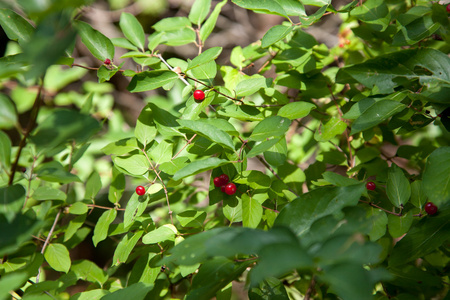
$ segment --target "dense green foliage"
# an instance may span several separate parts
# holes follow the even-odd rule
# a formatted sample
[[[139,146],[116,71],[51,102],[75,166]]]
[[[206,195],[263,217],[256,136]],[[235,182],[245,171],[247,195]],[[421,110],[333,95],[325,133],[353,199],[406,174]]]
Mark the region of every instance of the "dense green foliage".
[[[81,19],[91,1],[83,0],[21,1],[15,6],[0,8],[0,24],[9,39],[5,56],[0,61],[0,299],[177,299],[236,299],[238,287],[252,299],[448,299],[450,257],[450,94],[449,21],[445,6],[432,0],[356,0],[342,7],[334,7],[329,0],[238,0],[226,1],[196,0],[187,15],[163,18],[148,33],[133,14],[123,12],[117,25],[124,36],[111,39]],[[224,49],[206,43],[225,5],[283,17],[286,21],[269,29],[260,41],[233,49],[225,64],[217,63]],[[129,78],[128,92],[145,94],[145,105],[134,125],[128,126],[112,95],[114,86],[107,82],[115,75]],[[340,45],[329,48],[304,31],[332,13],[344,19],[339,35]],[[187,60],[169,56],[160,50],[188,44],[197,45],[198,55]],[[75,42],[82,43],[101,66],[86,66],[74,50]],[[213,179],[225,173],[238,190],[230,196],[212,183]],[[425,213],[425,204],[432,201],[439,211],[431,216]],[[74,254],[85,249],[99,253],[101,259]],[[200,89],[207,95],[203,101],[194,100],[193,91]],[[69,85],[94,74],[74,91]],[[117,49],[127,53],[115,58]],[[125,61],[135,67],[123,68]]]

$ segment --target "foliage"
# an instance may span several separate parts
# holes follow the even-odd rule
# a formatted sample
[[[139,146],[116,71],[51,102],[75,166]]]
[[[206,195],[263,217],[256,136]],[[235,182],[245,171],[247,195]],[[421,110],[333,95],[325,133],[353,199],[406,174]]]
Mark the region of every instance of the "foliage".
[[[33,299],[183,299],[232,299],[232,282],[243,282],[250,299],[442,299],[448,297],[450,222],[450,101],[449,20],[444,6],[434,1],[356,0],[338,9],[328,0],[224,1],[196,0],[186,16],[168,17],[153,24],[149,33],[132,13],[122,13],[118,25],[124,37],[112,39],[79,18],[91,1],[19,1],[13,6],[0,9],[0,24],[10,41],[5,56],[0,59],[0,209],[0,298]],[[231,65],[217,63],[224,49],[205,46],[225,5],[239,7],[261,14],[279,15],[286,21],[269,29],[261,40],[243,47],[236,46],[227,59]],[[150,95],[135,124],[128,127],[111,94],[113,88],[108,82],[115,75],[129,78],[128,92]],[[304,31],[331,13],[343,18],[338,46],[329,48]],[[170,57],[160,50],[194,43],[199,53],[190,59]],[[73,50],[77,36],[99,63],[99,67],[85,65]],[[228,196],[212,183],[214,178],[226,173],[239,191]],[[86,77],[88,70],[96,70],[98,83],[86,80],[77,92],[65,87]],[[100,260],[91,257],[73,258],[77,248],[90,247],[102,255]],[[431,200],[438,208],[438,213],[429,217],[423,208]],[[207,94],[204,101],[195,101],[191,93],[198,88]],[[134,192],[138,184],[147,188],[142,197]],[[368,181],[376,183],[374,191],[365,189]],[[114,57],[117,49],[128,51],[119,58]],[[123,68],[125,62],[134,62],[137,68]],[[76,285],[78,293],[70,295]]]

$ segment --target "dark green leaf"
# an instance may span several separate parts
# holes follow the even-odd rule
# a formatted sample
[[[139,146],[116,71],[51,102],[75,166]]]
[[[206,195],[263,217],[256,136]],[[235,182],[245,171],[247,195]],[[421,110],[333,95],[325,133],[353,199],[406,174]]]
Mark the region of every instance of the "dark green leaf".
[[[427,162],[423,176],[423,180],[422,185],[423,189],[429,200],[438,205],[444,203],[449,200],[450,192],[450,147],[446,146],[437,149],[428,157]]]
[[[266,48],[285,38],[286,36],[294,30],[294,26],[276,25],[275,26],[269,29],[263,37],[261,41],[261,46],[262,48]]]
[[[260,111],[256,108],[251,106],[243,105],[233,105],[235,104],[224,107],[223,109],[222,109],[218,111],[219,115],[230,117],[243,121],[260,121],[264,120],[264,117]]]
[[[280,141],[264,152],[264,157],[265,159],[270,165],[275,166],[279,166],[283,165],[286,161],[287,157],[287,145],[286,140],[284,137],[279,140]]]
[[[401,168],[394,164],[392,164],[388,172],[388,178],[386,190],[387,195],[389,199],[393,205],[399,208],[406,204],[408,202],[411,195],[411,188],[408,180],[404,174]]]
[[[177,181],[186,177],[198,174],[208,170],[210,170],[227,164],[231,162],[230,161],[222,159],[215,157],[212,157],[201,160],[198,160],[191,163],[181,169],[181,170],[177,171],[173,177],[173,180]]]
[[[209,125],[208,122],[204,122],[201,120],[192,121],[190,120],[179,120],[179,123],[185,128],[189,129],[198,134],[201,135],[218,144],[233,151],[234,149],[234,145],[232,141],[230,136],[225,132],[218,128],[214,126]]]
[[[372,25],[372,28],[377,31],[384,31],[390,23],[391,17],[389,11],[389,9],[384,0],[367,0],[361,5],[351,10],[350,14],[355,17],[364,22]]]
[[[163,86],[167,84],[171,83],[178,78],[178,74],[174,72],[166,70],[158,70],[156,71],[146,71],[136,74],[132,79],[127,89],[131,92],[142,92],[152,90]]]
[[[343,207],[356,205],[365,189],[364,183],[345,187],[332,187],[320,188],[304,194],[290,203],[282,209],[275,222],[275,225],[283,225],[291,227],[298,236],[305,234],[309,229],[312,223],[318,219],[324,216],[335,213],[343,208]]]
[[[262,141],[269,138],[285,136],[284,135],[288,130],[291,123],[289,119],[277,116],[272,116],[265,119],[258,124],[254,129],[249,139],[255,141]]]
[[[270,149],[282,139],[279,138],[275,138],[265,141],[263,141],[257,144],[247,153],[247,157],[249,158],[254,157]]]
[[[289,19],[286,13],[283,8],[276,1],[266,0],[232,0],[233,3],[239,6],[253,11],[257,13],[270,14],[278,15],[286,18]]]
[[[222,51],[222,47],[214,47],[205,51],[196,57],[191,61],[189,61],[188,66],[186,70],[187,71],[210,62],[214,60],[219,56]]]
[[[346,130],[347,126],[347,124],[339,118],[333,117],[335,118],[332,118],[326,123],[322,126],[320,126],[314,135],[315,140],[319,142],[323,142],[328,141],[336,136],[341,134]]]
[[[14,221],[15,216],[21,209],[24,203],[25,199],[25,191],[24,187],[18,184],[17,184],[1,188],[0,187],[1,211],[10,223],[13,219]]]
[[[124,227],[127,228],[140,216],[141,216],[144,211],[147,207],[147,205],[149,201],[149,196],[146,194],[142,195],[144,196],[140,196],[136,193],[133,193],[127,204],[126,208],[125,209],[124,219],[123,224],[124,222]]]
[[[203,224],[206,218],[206,212],[202,211],[190,210],[186,210],[176,215],[177,220],[180,222],[181,226],[186,227],[203,227]]]
[[[33,192],[32,197],[33,199],[38,200],[60,200],[64,201],[67,197],[65,193],[62,191],[58,189],[52,188],[48,186],[40,186]]]
[[[9,169],[11,165],[11,149],[12,145],[10,140],[8,136],[2,131],[0,131],[0,169]]]
[[[79,33],[83,42],[92,54],[95,57],[101,61],[105,61],[107,58],[112,60],[114,57],[114,53],[115,51],[114,46],[110,39],[98,31],[94,29],[88,24],[84,22],[78,21],[75,23],[79,31]]]
[[[6,34],[10,40],[16,40],[22,46],[29,41],[31,36],[34,32],[33,26],[26,20],[21,16],[11,10],[4,8],[0,9],[0,24]]]
[[[289,297],[287,293],[283,283],[278,279],[274,277],[269,277],[264,280],[258,287],[253,288],[248,292],[249,300],[289,300]]]
[[[53,182],[66,183],[77,182],[81,182],[81,179],[77,176],[67,171],[59,162],[55,161],[50,161],[52,162],[45,163],[36,168],[36,175],[40,178],[47,181]]]
[[[145,299],[146,295],[154,288],[153,284],[149,284],[141,282],[139,282],[129,286],[115,291],[102,297],[101,300],[121,300],[126,299],[141,300]]]
[[[413,221],[413,216],[412,211],[409,211],[409,212],[402,216],[398,216],[390,214],[388,216],[388,227],[390,235],[394,238],[398,238],[409,231]]]
[[[77,278],[82,280],[100,284],[101,285],[105,283],[108,278],[107,274],[93,262],[88,260],[78,260],[73,262],[71,267],[71,271],[75,272]]]

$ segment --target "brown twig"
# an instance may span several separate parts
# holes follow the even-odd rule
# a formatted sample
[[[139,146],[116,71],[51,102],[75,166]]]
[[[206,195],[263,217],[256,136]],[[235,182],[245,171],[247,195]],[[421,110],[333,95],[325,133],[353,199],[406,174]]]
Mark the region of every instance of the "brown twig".
[[[43,246],[41,250],[41,254],[44,254],[45,250],[48,245],[50,241],[54,231],[57,223],[59,220],[62,210],[63,209],[59,209],[52,226],[45,241]],[[36,277],[36,283],[40,282],[39,281],[40,273],[40,268]]]
[[[173,156],[171,160],[175,159],[192,141],[197,135],[198,134],[194,134],[181,149]]]

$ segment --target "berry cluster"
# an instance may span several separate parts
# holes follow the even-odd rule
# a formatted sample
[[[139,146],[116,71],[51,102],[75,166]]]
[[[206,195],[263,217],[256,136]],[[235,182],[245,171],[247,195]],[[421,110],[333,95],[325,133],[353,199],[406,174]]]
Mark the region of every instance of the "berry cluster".
[[[222,191],[223,192],[229,195],[232,195],[236,193],[237,189],[235,184],[233,183],[229,183],[229,177],[225,174],[223,174],[219,176],[214,178],[213,180],[214,184],[216,187],[220,187]]]

